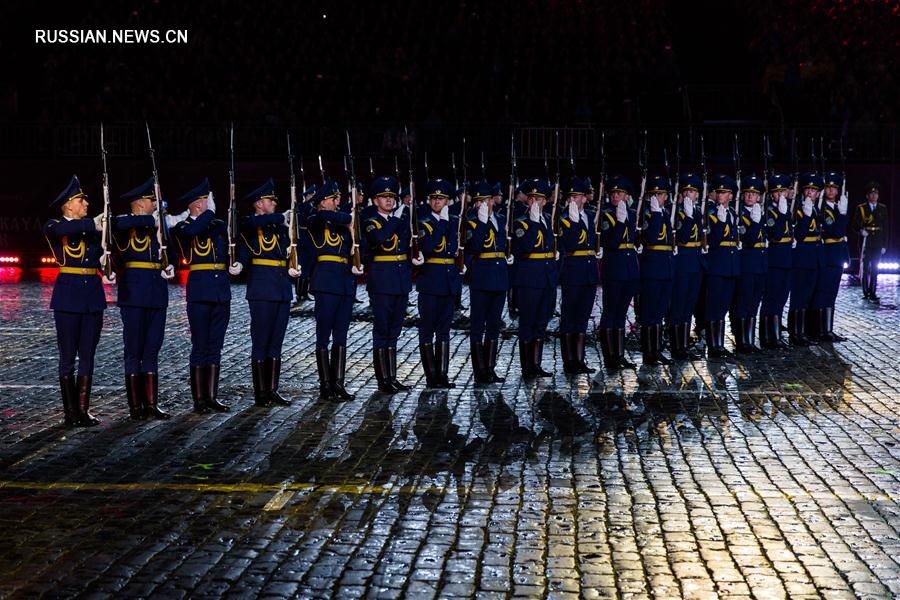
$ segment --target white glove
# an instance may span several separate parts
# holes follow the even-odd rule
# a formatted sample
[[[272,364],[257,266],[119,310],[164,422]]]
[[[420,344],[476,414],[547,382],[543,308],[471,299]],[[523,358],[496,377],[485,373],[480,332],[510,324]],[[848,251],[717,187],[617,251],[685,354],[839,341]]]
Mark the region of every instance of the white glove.
[[[425,262],[423,254],[419,252],[418,256],[412,258],[412,264],[415,266],[421,266]]]
[[[190,214],[189,210],[186,210],[181,213],[177,215],[166,215],[166,226],[170,229],[174,227],[179,223],[187,219]]]
[[[486,225],[488,223],[489,213],[489,208],[486,202],[481,202],[478,208],[477,215],[478,220]]]
[[[104,213],[101,213],[97,215],[97,216],[93,218],[93,220],[95,224],[96,231],[102,231],[103,224],[105,219],[104,218]]]
[[[300,277],[302,273],[300,268],[295,269],[291,267],[292,268],[288,268],[288,273],[290,277],[294,278],[298,278]]]
[[[290,209],[283,212],[284,222],[285,225],[288,225],[290,221],[290,213],[291,213]]]
[[[751,220],[756,223],[758,223],[761,221],[762,213],[762,208],[760,204],[756,204],[751,207],[750,212]]]
[[[214,200],[214,196],[212,190],[210,190],[208,194],[208,206],[207,204],[208,210],[215,212],[216,210],[216,206]]]
[[[573,224],[579,222],[580,218],[580,213],[576,202],[571,200],[568,204],[568,213],[569,219]]]
[[[624,202],[620,202],[616,207],[616,217],[617,221],[621,223],[625,223],[627,218],[627,207]]]
[[[598,259],[602,259],[603,257],[603,248],[600,248],[597,252],[597,257]]]
[[[725,223],[727,220],[727,210],[724,205],[719,205],[717,209],[717,219],[721,222]]]
[[[109,277],[103,276],[102,275],[102,280],[104,284],[108,284],[109,285],[116,283],[116,275],[114,271],[110,273]]]
[[[794,239],[792,241],[792,249],[796,248],[797,246],[797,241],[798,240]]]
[[[788,204],[786,196],[784,194],[780,194],[778,202],[778,212],[783,215],[787,214],[788,210]]]
[[[701,247],[701,254],[708,254],[708,248],[706,247]]]
[[[350,268],[353,275],[359,276],[363,275],[364,271],[364,265],[360,265],[358,268],[354,266]]]
[[[655,194],[651,195],[649,205],[650,203],[650,208],[651,212],[661,212],[661,208],[657,197]]]
[[[514,262],[514,256],[511,255],[505,259],[508,265],[512,265]]]
[[[861,237],[866,237],[870,234],[869,233],[867,230],[864,229],[859,231]]]
[[[529,219],[533,222],[540,223],[541,219],[542,210],[539,204],[536,202],[529,207]]]
[[[846,195],[842,195],[839,200],[838,205],[838,210],[841,215],[846,215],[848,210],[848,198]]]
[[[693,201],[690,197],[685,197],[683,201],[683,209],[686,216],[692,218],[694,211],[694,206]]]
[[[392,216],[396,218],[402,218],[404,213],[404,209],[406,208],[406,205],[401,202],[400,202],[398,207],[393,211]]]
[[[812,217],[813,203],[812,199],[807,197],[803,199],[802,210],[803,214],[807,217]]]
[[[637,254],[642,254],[643,248],[643,246],[641,245],[637,245],[635,249]]]
[[[165,269],[160,271],[160,276],[166,280],[169,280],[175,277],[175,270],[174,265],[169,264]]]
[[[444,205],[439,214],[439,218],[440,220],[449,221],[449,209],[447,205]]]
[[[884,255],[886,251],[886,248],[882,248],[881,251],[881,255]]]
[[[678,248],[679,247],[675,246],[673,248],[673,256],[677,255],[678,253]]]
[[[739,250],[739,252],[742,248],[742,243],[743,242],[739,241],[737,243],[737,250]]]
[[[238,262],[231,264],[228,270],[231,275],[236,276],[242,272],[243,268],[243,264]]]

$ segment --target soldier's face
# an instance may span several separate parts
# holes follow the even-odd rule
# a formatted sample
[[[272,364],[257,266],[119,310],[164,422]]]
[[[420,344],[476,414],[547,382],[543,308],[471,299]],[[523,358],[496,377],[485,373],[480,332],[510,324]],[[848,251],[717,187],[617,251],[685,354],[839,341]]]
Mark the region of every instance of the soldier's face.
[[[152,213],[154,204],[153,200],[144,198],[140,198],[131,202],[131,213],[135,215],[146,215]]]
[[[667,202],[668,198],[668,192],[657,192],[656,194],[657,200],[660,206],[662,206]]]
[[[191,215],[198,215],[208,210],[208,196],[204,196],[190,203],[189,208]]]
[[[731,191],[716,191],[715,195],[717,204],[726,205],[732,200],[732,195],[733,195]]]
[[[837,186],[830,185],[825,187],[824,191],[826,199],[830,200],[834,200],[838,195],[839,190]]]
[[[537,204],[542,208],[545,206],[547,198],[540,196],[528,196],[528,203],[529,207],[535,204]]]
[[[585,195],[581,194],[577,194],[575,195],[570,195],[568,200],[574,201],[579,209],[583,207],[587,199]]]
[[[448,204],[448,199],[446,198],[435,196],[430,196],[429,199],[429,204],[431,208],[434,213],[438,213]]]
[[[746,206],[751,207],[759,202],[760,195],[756,192],[743,192],[743,201]]]
[[[329,197],[319,202],[318,209],[325,211],[334,211],[337,205],[337,197]]]
[[[615,191],[610,194],[610,199],[611,203],[615,206],[617,205],[625,199],[626,195],[625,191]]]
[[[62,209],[63,214],[70,218],[77,219],[86,218],[89,204],[85,195],[80,197],[68,200],[63,206]]]
[[[255,206],[256,210],[256,214],[270,214],[274,213],[277,205],[277,201],[272,198],[263,198],[256,201]]]
[[[804,188],[804,196],[813,200],[815,200],[819,197],[820,191],[814,188]]]
[[[682,197],[691,199],[692,201],[696,200],[699,195],[699,192],[695,190],[691,189],[683,191]]]
[[[866,195],[868,202],[873,203],[877,203],[877,202],[879,198],[879,192],[875,191],[871,191],[873,192],[870,192]]]
[[[396,200],[393,195],[379,195],[374,197],[373,201],[377,209],[383,212],[390,212],[394,210]]]

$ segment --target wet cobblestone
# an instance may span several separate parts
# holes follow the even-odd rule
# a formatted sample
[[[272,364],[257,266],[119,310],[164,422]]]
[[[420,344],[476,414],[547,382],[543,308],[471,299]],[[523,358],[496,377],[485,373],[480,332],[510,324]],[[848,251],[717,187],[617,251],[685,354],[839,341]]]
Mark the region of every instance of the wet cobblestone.
[[[450,375],[458,387],[446,393],[425,392],[414,327],[405,329],[398,350],[400,379],[416,387],[391,397],[377,394],[369,357],[371,333],[363,290],[350,333],[347,381],[357,400],[343,404],[317,403],[311,303],[293,311],[285,346],[281,391],[295,399],[292,407],[255,409],[249,375],[249,316],[241,287],[236,285],[219,389],[231,413],[194,416],[187,387],[188,336],[182,287],[173,287],[159,379],[163,405],[174,414],[172,421],[129,422],[121,363],[121,328],[117,308],[108,309],[97,356],[93,410],[104,422],[93,429],[66,430],[62,426],[48,280],[0,283],[0,596],[178,597],[373,597],[800,598],[900,598],[900,428],[897,279],[883,278],[882,306],[864,305],[858,288],[842,288],[835,327],[850,339],[843,344],[741,358],[566,378],[556,344],[547,344],[543,363],[557,375],[529,385],[520,378],[514,338],[503,341],[498,367],[506,383],[477,389],[473,384],[466,331],[453,331]],[[597,347],[590,347],[587,362],[599,366]]]

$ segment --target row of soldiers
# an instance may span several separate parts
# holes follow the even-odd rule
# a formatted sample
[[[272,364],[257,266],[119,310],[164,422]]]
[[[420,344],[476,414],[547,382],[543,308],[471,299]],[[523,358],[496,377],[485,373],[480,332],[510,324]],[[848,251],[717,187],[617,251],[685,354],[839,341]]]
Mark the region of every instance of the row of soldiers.
[[[282,346],[287,327],[294,279],[305,276],[315,300],[316,359],[321,399],[343,401],[354,398],[345,387],[347,339],[358,278],[364,275],[373,315],[372,359],[379,390],[387,394],[410,389],[397,378],[397,347],[413,283],[418,293],[420,355],[428,387],[453,388],[448,375],[451,320],[465,278],[469,286],[471,359],[476,384],[503,382],[496,369],[503,310],[511,289],[518,307],[518,351],[522,376],[527,379],[551,376],[542,366],[544,345],[561,286],[559,335],[564,371],[570,374],[594,372],[585,359],[585,339],[599,285],[604,289],[597,336],[606,368],[634,367],[624,352],[628,307],[635,301],[644,364],[669,363],[663,352],[665,336],[674,359],[694,358],[691,319],[704,329],[709,357],[730,356],[724,345],[725,315],[730,311],[737,352],[755,352],[756,317],[763,348],[782,348],[781,318],[789,297],[788,341],[801,347],[814,339],[840,341],[833,329],[835,299],[847,255],[848,203],[840,173],[800,175],[795,199],[791,178],[773,172],[766,183],[755,174],[742,179],[740,189],[730,175],[713,176],[705,209],[701,197],[706,185],[699,175],[687,172],[678,178],[677,195],[664,175],[649,176],[636,210],[634,187],[625,176],[608,177],[595,212],[591,181],[573,176],[559,189],[540,177],[516,185],[505,207],[498,186],[482,181],[457,189],[448,179],[432,178],[426,183],[424,206],[404,201],[396,176],[376,177],[367,188],[368,206],[348,201],[339,184],[331,179],[306,193],[295,214],[300,238],[290,235],[291,211],[281,212],[271,178],[243,199],[247,214],[240,220],[238,250],[230,261],[228,224],[217,216],[208,179],[168,205],[170,214],[159,215],[154,177],[121,197],[129,212],[112,218],[87,218],[89,202],[76,176],[52,203],[63,215],[47,222],[43,230],[60,268],[51,301],[57,328],[61,392],[67,425],[94,425],[98,420],[89,413],[94,355],[107,302],[98,272],[105,253],[103,234],[109,231],[118,268],[118,303],[123,321],[125,390],[132,419],[169,418],[159,407],[158,356],[162,344],[172,266],[164,264],[165,239],[156,235],[163,221],[188,271],[186,295],[191,341],[189,384],[196,413],[229,410],[217,397],[221,354],[230,315],[231,276],[247,273],[246,297],[251,315],[251,370],[256,405],[290,404],[279,392]],[[886,214],[875,182],[866,185],[867,201],[855,209],[852,226],[864,237],[863,260],[866,297],[874,297],[875,261],[884,251]],[[295,251],[302,257],[296,268],[290,259]]]

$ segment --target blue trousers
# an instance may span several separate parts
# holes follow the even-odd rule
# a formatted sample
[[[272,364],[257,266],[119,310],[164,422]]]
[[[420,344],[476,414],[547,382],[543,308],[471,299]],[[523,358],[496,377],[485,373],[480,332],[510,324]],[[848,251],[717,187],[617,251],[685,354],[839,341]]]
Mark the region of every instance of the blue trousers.
[[[224,302],[187,302],[187,310],[192,347],[190,355],[190,367],[216,365],[221,363],[221,352],[224,342],[226,330],[230,319],[230,303]]]
[[[589,320],[595,300],[597,289],[597,285],[563,285],[562,292],[559,333],[586,333]]]
[[[553,302],[555,298],[555,289],[548,287],[539,288],[525,287],[518,287],[519,313],[519,338],[523,341],[528,341],[545,337],[546,331],[553,309]]]
[[[640,280],[640,294],[642,299],[641,306],[641,326],[650,326],[662,324],[663,320],[667,315],[669,310],[672,294],[672,280],[648,279]]]
[[[166,317],[166,308],[150,308],[142,307],[120,306],[120,314],[123,325],[124,359],[124,371],[126,375],[141,373],[158,373],[158,358],[163,342]]]
[[[820,269],[812,302],[812,308],[816,309],[834,307],[838,293],[843,270],[843,266],[838,265],[834,266],[826,266]]]
[[[470,336],[471,342],[476,343],[499,339],[502,320],[502,312],[506,297],[506,291],[491,291],[470,289],[470,319],[471,323]]]
[[[668,320],[669,324],[690,324],[700,293],[702,277],[702,272],[696,272],[678,273],[673,281],[671,301]]]
[[[449,341],[450,330],[455,304],[454,296],[449,296],[419,293],[418,297],[419,321],[419,336],[420,344],[426,344]]]
[[[720,321],[724,320],[726,314],[732,303],[736,282],[736,277],[726,277],[714,275],[709,275],[707,279],[705,306],[705,321]]]
[[[640,280],[629,280],[625,281],[604,281],[602,289],[602,310],[600,322],[600,328],[624,329],[628,308],[639,288]]]
[[[791,279],[791,269],[775,268],[770,267],[767,272],[764,292],[760,312],[760,317],[771,316],[777,316],[780,320],[782,315],[790,293]]]
[[[71,375],[74,371],[76,356],[78,357],[78,375],[92,375],[94,366],[94,358],[102,327],[103,319],[103,312],[85,313],[76,313],[61,311],[54,311],[59,353],[59,376]]]
[[[731,311],[732,319],[747,319],[756,317],[761,302],[764,294],[766,279],[766,274],[762,273],[758,274],[749,273],[743,274],[737,278],[735,298]]]
[[[250,331],[251,335],[251,358],[255,361],[261,361],[267,358],[281,358],[283,342],[289,318],[289,303],[272,301],[248,301],[251,319]]]
[[[408,300],[408,294],[384,294],[370,293],[370,303],[373,314],[373,349],[395,347],[401,332]]]
[[[339,347],[346,347],[348,331],[352,314],[354,297],[322,292],[315,292],[316,345],[317,349],[327,349],[330,342]]]
[[[795,310],[811,308],[813,298],[819,273],[818,269],[803,269],[793,268],[791,274],[790,310]]]

